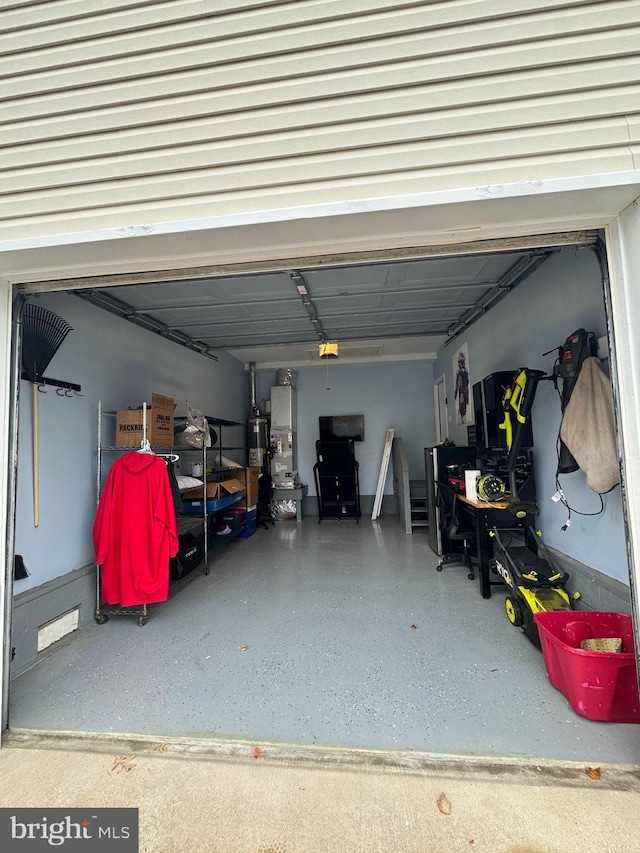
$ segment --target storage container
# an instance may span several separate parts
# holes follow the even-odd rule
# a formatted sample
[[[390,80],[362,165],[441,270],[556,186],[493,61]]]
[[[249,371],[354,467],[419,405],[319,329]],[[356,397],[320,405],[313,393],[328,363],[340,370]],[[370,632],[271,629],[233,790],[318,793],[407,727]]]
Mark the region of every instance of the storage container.
[[[232,508],[224,512],[221,517],[223,522],[232,530],[239,530],[245,522],[246,512],[244,508]]]
[[[591,720],[623,723],[640,723],[640,699],[638,688],[632,621],[629,615],[614,612],[553,611],[535,614],[545,663],[550,683],[564,694],[575,712]],[[622,652],[583,651],[580,647],[581,641],[592,638],[622,638]]]
[[[247,538],[253,535],[257,529],[257,507],[247,510],[246,519],[246,523],[245,525],[238,535],[239,538]]]
[[[218,512],[243,499],[243,492],[225,496],[218,499],[207,499],[207,513],[212,514]],[[202,499],[182,499],[182,513],[186,515],[203,515],[204,509],[204,503]]]

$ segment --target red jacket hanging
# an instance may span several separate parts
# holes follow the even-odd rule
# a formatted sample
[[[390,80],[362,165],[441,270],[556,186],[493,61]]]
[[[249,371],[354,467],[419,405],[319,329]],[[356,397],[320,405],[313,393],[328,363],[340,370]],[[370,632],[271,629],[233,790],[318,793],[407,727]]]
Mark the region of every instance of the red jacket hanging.
[[[178,552],[176,517],[166,465],[163,459],[149,453],[131,452],[117,459],[112,466],[105,484],[94,523],[93,534],[96,561],[101,567],[102,597],[107,604],[136,605],[167,600],[169,584],[169,559]]]

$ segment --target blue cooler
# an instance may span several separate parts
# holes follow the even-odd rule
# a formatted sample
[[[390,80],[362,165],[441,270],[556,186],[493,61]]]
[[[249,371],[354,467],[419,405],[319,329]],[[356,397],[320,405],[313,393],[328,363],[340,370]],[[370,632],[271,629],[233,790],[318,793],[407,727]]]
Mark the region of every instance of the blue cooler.
[[[238,538],[247,538],[255,533],[257,529],[257,507],[248,508],[246,515],[246,523],[245,525],[238,535]]]

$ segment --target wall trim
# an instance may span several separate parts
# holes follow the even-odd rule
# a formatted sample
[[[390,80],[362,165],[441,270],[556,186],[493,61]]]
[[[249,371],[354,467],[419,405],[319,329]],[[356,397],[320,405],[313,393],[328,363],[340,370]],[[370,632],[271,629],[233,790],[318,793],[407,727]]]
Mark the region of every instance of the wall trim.
[[[13,653],[13,659],[10,664],[12,680],[53,653],[70,639],[76,632],[66,635],[42,651],[38,651],[38,628],[77,607],[79,611],[78,631],[92,623],[95,611],[96,586],[95,579],[95,564],[88,564],[65,574],[40,584],[14,596],[13,619],[11,642]]]
[[[127,224],[117,228],[109,228],[0,241],[0,252],[68,245],[110,240],[125,240],[153,235],[171,234],[319,218],[463,203],[476,201],[523,197],[611,187],[621,187],[638,184],[639,176],[637,170],[479,186],[473,186],[456,189],[358,199],[297,206],[164,222]]]
[[[567,587],[570,593],[579,592],[581,596],[576,605],[576,609],[581,610],[621,612],[632,616],[632,609],[629,585],[622,582],[586,565],[571,557],[547,545],[552,554],[565,571],[569,573],[570,577]]]
[[[48,594],[52,591],[74,583],[80,578],[86,575],[95,573],[95,564],[91,563],[60,576],[49,580],[37,586],[31,588],[22,592],[16,592],[14,599],[14,606],[20,606]]]

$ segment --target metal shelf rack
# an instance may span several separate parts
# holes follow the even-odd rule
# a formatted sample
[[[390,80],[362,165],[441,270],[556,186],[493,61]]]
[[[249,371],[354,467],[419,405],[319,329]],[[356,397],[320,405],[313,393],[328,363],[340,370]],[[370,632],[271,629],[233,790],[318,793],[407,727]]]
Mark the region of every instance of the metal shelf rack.
[[[179,579],[171,579],[169,589],[169,599],[201,574],[209,575],[210,534],[209,520],[216,513],[208,511],[206,498],[204,498],[202,515],[182,515],[177,518],[178,537],[203,526],[204,551],[202,564]],[[202,456],[204,479],[208,481],[207,472],[209,454],[218,454],[218,459],[221,463],[223,451],[241,451],[246,454],[246,446],[222,446],[222,427],[245,427],[241,422],[215,418],[207,418],[209,425],[219,428],[218,439],[211,447],[196,448],[152,447],[147,440],[146,418],[147,406],[146,401],[143,405],[143,436],[142,447],[162,455],[174,455],[193,452]],[[148,608],[146,603],[136,606],[126,607],[104,604],[101,597],[100,566],[96,564],[96,601],[94,617],[97,624],[105,624],[111,615],[137,616],[139,626],[144,626],[148,618]],[[97,420],[97,463],[96,486],[96,506],[99,504],[102,486],[103,453],[131,452],[134,447],[107,446],[102,443],[104,416],[115,416],[115,411],[103,411],[102,401],[98,401]],[[236,470],[232,468],[219,467],[214,469],[211,475],[212,481],[224,474]],[[233,496],[234,500],[225,505],[237,504],[244,499],[246,508],[246,491]],[[237,536],[237,532],[224,538],[226,542],[232,541]]]

